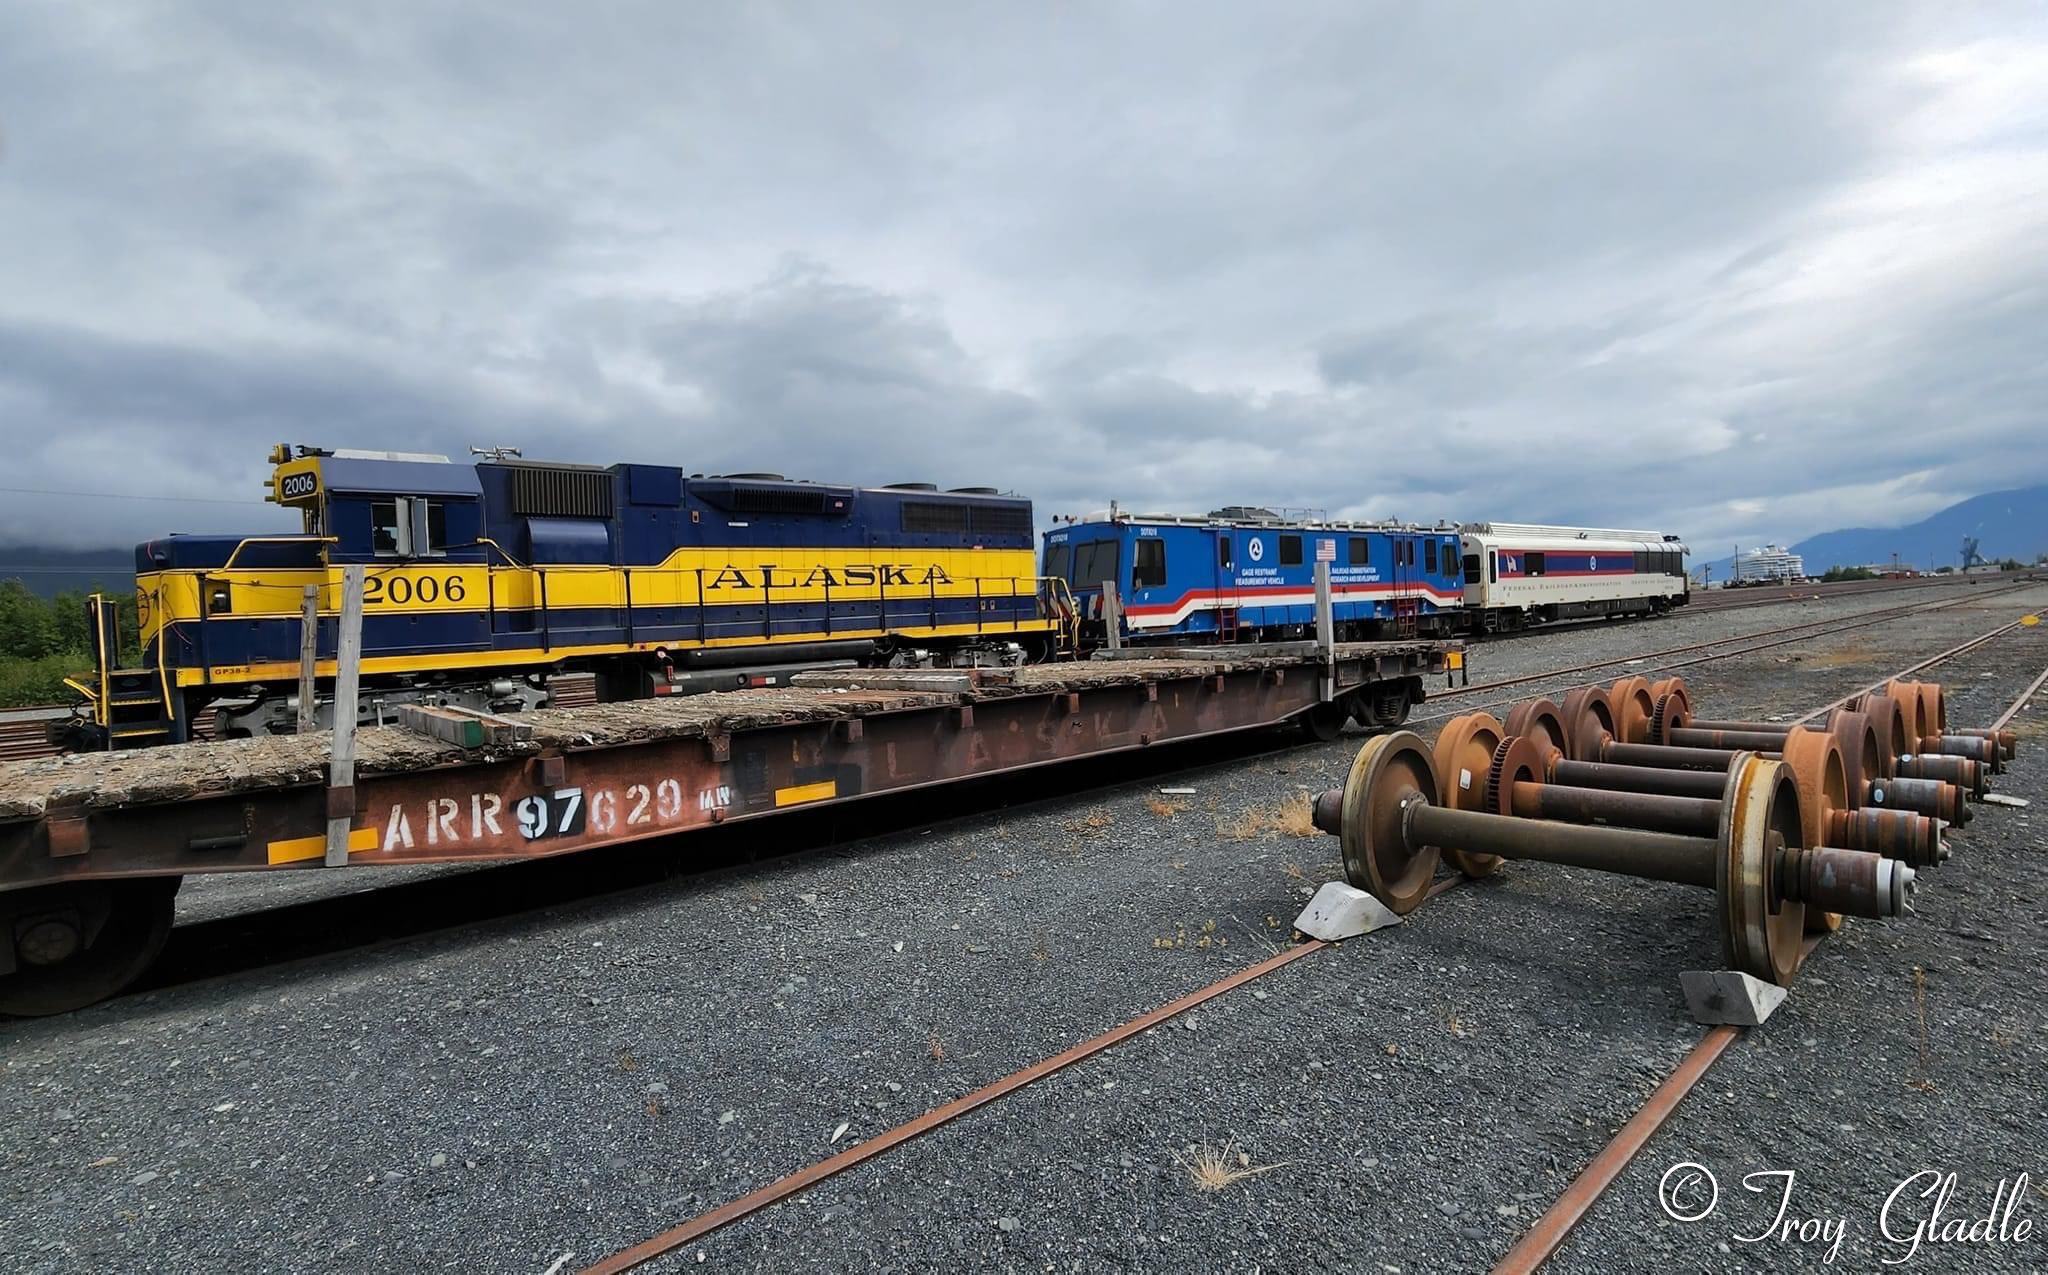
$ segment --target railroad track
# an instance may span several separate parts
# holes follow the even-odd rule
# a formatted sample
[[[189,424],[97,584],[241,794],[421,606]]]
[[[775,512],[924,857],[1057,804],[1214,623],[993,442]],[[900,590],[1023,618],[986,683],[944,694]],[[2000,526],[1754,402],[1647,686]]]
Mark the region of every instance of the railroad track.
[[[1886,580],[1721,589],[1695,595],[1688,605],[1691,610],[1721,611],[1856,596],[1863,594],[1918,589],[1973,586],[1989,583],[2003,584],[2012,582],[2012,573],[2000,573],[1965,577],[1941,576]]]
[[[616,1275],[657,1259],[726,1226],[796,1196],[835,1175],[891,1151],[950,1122],[1330,945],[1310,939],[993,1083],[688,1220],[637,1245],[604,1257],[585,1268],[584,1275]],[[1539,1268],[1717,1059],[1746,1029],[1718,1026],[1708,1030],[1638,1113],[1495,1268],[1494,1275],[1521,1275]],[[1696,664],[1884,622],[1904,614],[1935,610],[2024,588],[2024,580],[1996,593],[1890,609],[1881,618],[1859,617],[1858,622],[1787,626],[1773,634],[1810,627],[1816,631],[1685,662]],[[1808,722],[1853,697],[1954,658],[2021,627],[2016,618],[1858,689],[1800,719]],[[1560,677],[1647,658],[1626,657],[1474,686],[1474,692]],[[2001,729],[2048,680],[2045,670],[1992,726]],[[1458,873],[1430,883],[1428,897],[1460,887],[1471,878]],[[1667,654],[1741,642],[1743,638],[1676,648]],[[1807,952],[1825,936],[1813,934],[1806,941]]]

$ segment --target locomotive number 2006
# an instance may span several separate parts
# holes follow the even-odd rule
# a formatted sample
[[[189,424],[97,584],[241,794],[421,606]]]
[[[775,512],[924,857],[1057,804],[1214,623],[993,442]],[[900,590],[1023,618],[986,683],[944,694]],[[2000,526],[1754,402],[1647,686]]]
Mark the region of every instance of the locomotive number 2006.
[[[462,603],[466,597],[466,583],[460,575],[438,577],[429,575],[413,576],[392,574],[367,576],[364,583],[364,600],[366,605],[378,604],[405,605],[416,603],[429,604],[439,601]]]

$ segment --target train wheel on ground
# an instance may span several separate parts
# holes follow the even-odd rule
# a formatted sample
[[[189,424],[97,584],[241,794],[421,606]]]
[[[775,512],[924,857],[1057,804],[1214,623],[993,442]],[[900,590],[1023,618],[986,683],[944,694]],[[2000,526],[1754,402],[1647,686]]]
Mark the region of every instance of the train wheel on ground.
[[[64,1013],[109,998],[133,982],[157,956],[170,933],[180,876],[52,883],[0,895],[0,978],[0,1015],[37,1016]]]

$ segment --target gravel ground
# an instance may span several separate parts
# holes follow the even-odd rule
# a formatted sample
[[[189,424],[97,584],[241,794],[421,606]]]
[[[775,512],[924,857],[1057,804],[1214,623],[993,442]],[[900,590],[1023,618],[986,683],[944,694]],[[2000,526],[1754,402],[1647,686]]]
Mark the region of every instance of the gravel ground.
[[[10,1270],[540,1270],[597,1258],[1207,983],[1272,951],[1315,882],[1339,875],[1333,842],[1267,828],[1290,796],[1340,781],[1356,740],[1211,764],[1167,781],[1199,790],[1180,810],[1151,809],[1156,779],[731,870],[665,880],[273,965],[260,960],[55,1020],[0,1026],[0,1110],[18,1132],[1,1151],[0,1260]],[[1533,865],[1444,895],[1402,927],[1321,953],[703,1241],[668,1264],[741,1269],[1253,1269],[1469,1270],[1497,1258],[1693,1042],[1675,973],[1715,959],[1705,895],[1682,888]],[[1985,810],[1905,925],[1858,925],[1827,946],[1779,1019],[1738,1046],[1563,1255],[1569,1269],[1814,1263],[1811,1254],[1748,1249],[1723,1258],[1709,1230],[1655,1227],[1654,1180],[1682,1145],[1736,1177],[1763,1162],[1813,1169],[1846,1201],[1864,1206],[1867,1179],[1925,1156],[1945,1156],[1968,1181],[2022,1169],[2038,1119],[2039,975],[2020,965],[2042,926],[2009,877],[2033,843],[2017,811]],[[1686,671],[1715,713],[1818,702],[2048,599],[2040,589]],[[1887,605],[1865,597],[1541,635],[1486,646],[1474,660],[1482,678],[1725,636]],[[2048,659],[2035,629],[1957,663],[1956,719],[1986,718]],[[453,905],[517,871],[497,868],[339,901],[354,914],[421,886]],[[268,901],[247,882],[193,882],[187,916],[221,918]],[[1194,1190],[1184,1163],[1204,1144],[1259,1172],[1211,1193]],[[1934,1090],[1918,1090],[1908,969],[1923,966]],[[2040,799],[2041,760],[2025,756],[2000,790]],[[1847,1139],[1898,1127],[1885,1159]],[[1998,1254],[1942,1253],[1941,1269]]]

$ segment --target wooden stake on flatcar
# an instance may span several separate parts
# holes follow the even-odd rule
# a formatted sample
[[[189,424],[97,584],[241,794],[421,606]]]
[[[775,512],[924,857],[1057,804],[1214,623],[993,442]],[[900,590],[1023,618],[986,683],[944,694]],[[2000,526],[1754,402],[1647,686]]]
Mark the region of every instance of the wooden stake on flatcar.
[[[318,612],[319,586],[308,585],[302,590],[302,624],[296,734],[304,734],[313,732],[317,720],[316,685],[318,638]]]
[[[343,568],[343,597],[337,641],[337,672],[333,707],[334,727],[328,790],[325,866],[342,866],[348,862],[349,840],[355,807],[353,779],[364,600],[365,569],[362,564],[349,564]]]

